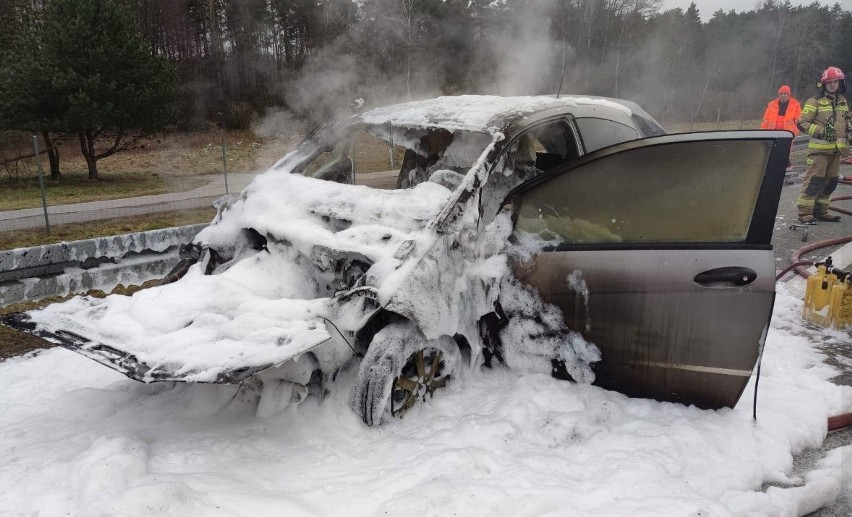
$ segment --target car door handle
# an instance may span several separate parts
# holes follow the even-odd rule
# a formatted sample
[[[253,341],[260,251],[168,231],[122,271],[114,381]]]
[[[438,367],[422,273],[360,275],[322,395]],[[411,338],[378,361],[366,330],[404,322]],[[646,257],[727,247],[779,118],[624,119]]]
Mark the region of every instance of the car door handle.
[[[751,268],[730,266],[708,270],[697,274],[694,278],[695,284],[704,287],[716,288],[737,287],[742,287],[751,284],[757,277],[757,273]]]

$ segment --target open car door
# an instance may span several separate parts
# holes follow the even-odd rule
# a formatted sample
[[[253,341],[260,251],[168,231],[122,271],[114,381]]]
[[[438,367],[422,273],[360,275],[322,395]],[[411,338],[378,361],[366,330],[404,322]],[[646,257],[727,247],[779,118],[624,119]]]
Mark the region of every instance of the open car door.
[[[516,268],[517,277],[538,289],[544,300],[561,308],[567,325],[601,348],[602,360],[595,365],[596,384],[632,396],[692,404],[702,408],[733,407],[743,392],[759,356],[770,319],[775,293],[775,260],[770,242],[792,137],[788,132],[745,131],[670,135],[629,142],[602,149],[523,184],[509,195],[516,235],[533,234],[550,243],[534,258],[533,268]]]

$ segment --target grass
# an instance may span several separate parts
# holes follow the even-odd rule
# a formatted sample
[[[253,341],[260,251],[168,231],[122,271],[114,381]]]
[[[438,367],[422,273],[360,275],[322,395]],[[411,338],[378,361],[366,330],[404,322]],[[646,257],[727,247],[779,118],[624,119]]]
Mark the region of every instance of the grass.
[[[138,147],[98,161],[99,181],[89,180],[86,163],[71,140],[59,145],[61,178],[50,179],[46,158],[42,159],[45,176],[46,197],[49,205],[64,204],[186,191],[206,184],[213,176],[222,174],[222,132],[160,134],[140,141]],[[296,145],[296,137],[261,138],[247,131],[226,132],[227,160],[228,172],[256,172],[265,170]],[[36,162],[31,158],[5,166],[5,176],[0,181],[0,211],[41,207],[41,201]],[[26,135],[5,133],[0,135],[0,151],[4,157],[17,156],[28,152]]]
[[[712,122],[699,122],[697,123],[683,122],[664,124],[664,129],[669,133],[679,133],[724,130],[742,130],[759,129],[761,123],[761,119],[750,119],[748,120],[743,120]]]
[[[215,214],[215,209],[211,207],[188,210],[183,210],[139,215],[128,217],[101,220],[83,223],[75,223],[55,226],[51,227],[51,234],[47,235],[43,229],[37,229],[6,231],[0,234],[0,249],[4,250],[48,244],[65,241],[72,241],[128,233],[132,233],[177,226],[210,222]]]
[[[147,174],[139,173],[115,173],[102,180],[94,181],[88,180],[86,175],[72,173],[68,173],[57,179],[45,178],[46,199],[48,206],[161,194],[189,190],[205,185],[210,181],[210,177],[163,177],[156,173]],[[0,180],[0,211],[40,207],[42,202],[38,177],[29,176],[21,179],[8,179]]]
[[[13,357],[41,348],[48,348],[54,345],[25,333],[0,325],[0,361]],[[63,300],[63,298],[57,297],[52,297],[36,302],[24,302],[4,307],[0,307],[0,317],[14,313],[39,308]]]

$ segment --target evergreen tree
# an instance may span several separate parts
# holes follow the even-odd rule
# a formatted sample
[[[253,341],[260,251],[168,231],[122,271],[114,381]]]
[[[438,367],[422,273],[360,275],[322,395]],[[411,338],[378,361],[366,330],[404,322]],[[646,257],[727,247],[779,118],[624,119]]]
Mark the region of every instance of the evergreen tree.
[[[55,131],[60,128],[57,122],[57,105],[54,97],[50,92],[50,79],[43,60],[42,43],[43,26],[39,17],[40,13],[32,8],[28,1],[19,3],[0,13],[0,25],[6,28],[0,39],[0,130],[17,130],[41,134],[44,142],[44,150],[48,156],[51,178],[60,177],[59,151],[55,146]]]
[[[32,92],[38,96],[52,98],[54,126],[78,137],[82,154],[86,159],[89,179],[98,179],[97,161],[133,146],[143,134],[158,129],[174,120],[175,73],[164,59],[154,56],[139,35],[131,11],[119,0],[52,0],[45,11],[40,62],[49,84],[41,84],[42,91]],[[105,148],[98,149],[98,138],[110,141]]]

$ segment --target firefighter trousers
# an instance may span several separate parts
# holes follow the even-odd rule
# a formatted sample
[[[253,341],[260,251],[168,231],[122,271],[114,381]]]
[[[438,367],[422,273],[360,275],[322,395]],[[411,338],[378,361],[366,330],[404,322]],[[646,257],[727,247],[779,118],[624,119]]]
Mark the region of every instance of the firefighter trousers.
[[[838,185],[841,153],[836,152],[831,154],[808,154],[806,161],[807,166],[803,183],[797,203],[799,217],[811,215],[816,218],[828,216],[830,197]]]

